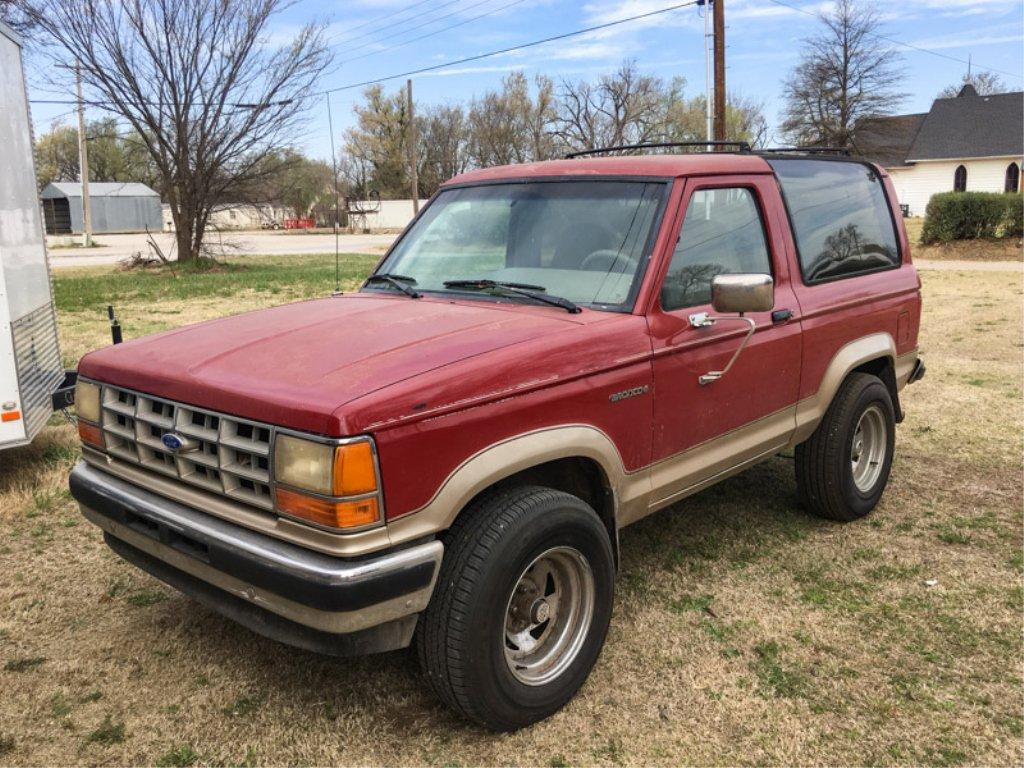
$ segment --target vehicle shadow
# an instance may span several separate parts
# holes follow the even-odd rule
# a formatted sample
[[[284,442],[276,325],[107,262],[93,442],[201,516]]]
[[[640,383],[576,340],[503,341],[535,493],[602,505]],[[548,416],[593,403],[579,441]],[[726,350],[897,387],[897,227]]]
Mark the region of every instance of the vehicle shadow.
[[[440,730],[447,734],[476,734],[475,738],[486,733],[451,714],[431,693],[411,650],[357,658],[331,658],[291,648],[257,635],[177,594],[161,606],[160,613],[137,614],[128,620],[137,625],[128,629],[131,636],[152,636],[156,629],[174,653],[163,663],[194,662],[215,673],[216,678],[234,689],[262,692],[264,707],[280,707],[282,717],[294,718],[298,712],[305,723],[363,720],[377,732],[396,738]],[[691,497],[624,530],[621,541],[623,555],[619,577],[617,614],[623,610],[621,597],[656,599],[646,588],[666,571],[723,559],[740,567],[770,554],[776,544],[797,541],[824,524],[797,508],[791,461],[779,457]]]

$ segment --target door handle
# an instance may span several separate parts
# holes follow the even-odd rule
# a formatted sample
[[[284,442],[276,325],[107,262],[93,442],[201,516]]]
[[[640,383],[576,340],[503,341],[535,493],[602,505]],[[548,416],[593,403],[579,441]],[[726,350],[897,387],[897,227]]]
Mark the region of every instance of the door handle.
[[[793,311],[790,309],[780,309],[772,312],[771,317],[773,324],[777,324],[785,322],[789,320],[793,317]]]

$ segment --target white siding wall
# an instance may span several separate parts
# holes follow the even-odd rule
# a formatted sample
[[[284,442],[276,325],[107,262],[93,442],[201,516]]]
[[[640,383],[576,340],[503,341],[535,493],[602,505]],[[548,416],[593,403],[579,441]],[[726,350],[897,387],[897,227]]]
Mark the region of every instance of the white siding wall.
[[[967,191],[1003,192],[1007,166],[1014,161],[1021,165],[1022,158],[1005,157],[1004,158],[968,160],[919,161],[914,166],[887,169],[894,184],[900,204],[909,205],[911,216],[924,216],[927,203],[932,195],[941,192],[953,191],[955,169],[962,164],[967,168]]]
[[[283,221],[292,216],[291,208],[277,208],[268,204],[254,205],[243,203],[239,204],[219,206],[211,214],[209,220],[209,228],[217,230],[250,230],[261,229],[263,224],[275,221],[283,226]],[[174,228],[169,205],[163,204],[163,225],[164,231],[172,231]]]
[[[373,213],[368,213],[364,216],[350,214],[350,224],[357,229],[381,230],[386,229],[401,230],[413,219],[413,203],[411,199],[403,200],[384,200],[380,202],[380,211]],[[372,209],[376,207],[376,201],[353,201],[350,207],[355,208]],[[421,208],[426,201],[420,200]]]

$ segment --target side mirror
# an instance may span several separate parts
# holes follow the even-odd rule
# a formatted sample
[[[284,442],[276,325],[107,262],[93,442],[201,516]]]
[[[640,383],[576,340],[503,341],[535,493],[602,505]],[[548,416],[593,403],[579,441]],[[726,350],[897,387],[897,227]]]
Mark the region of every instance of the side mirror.
[[[774,308],[774,285],[772,277],[767,274],[722,274],[714,277],[712,281],[712,305],[716,312],[725,313],[740,313],[770,311]]]

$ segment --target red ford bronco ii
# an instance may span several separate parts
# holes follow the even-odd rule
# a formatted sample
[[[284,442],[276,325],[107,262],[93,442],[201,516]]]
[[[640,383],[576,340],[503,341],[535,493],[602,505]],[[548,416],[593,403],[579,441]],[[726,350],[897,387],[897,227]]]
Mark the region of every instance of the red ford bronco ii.
[[[447,183],[404,232],[358,292],[230,317],[102,349],[82,359],[76,397],[84,456],[69,481],[83,512],[119,556],[250,629],[294,646],[342,656],[415,646],[426,676],[442,701],[489,728],[512,730],[553,714],[576,693],[598,658],[611,619],[619,529],[785,450],[795,449],[796,484],[807,509],[832,520],[853,521],[875,508],[889,478],[901,388],[925,372],[917,351],[921,292],[892,185],[882,169],[849,158],[743,152],[586,158],[472,171]]]

